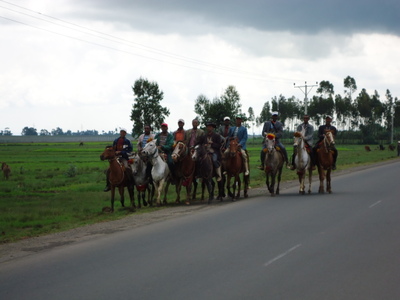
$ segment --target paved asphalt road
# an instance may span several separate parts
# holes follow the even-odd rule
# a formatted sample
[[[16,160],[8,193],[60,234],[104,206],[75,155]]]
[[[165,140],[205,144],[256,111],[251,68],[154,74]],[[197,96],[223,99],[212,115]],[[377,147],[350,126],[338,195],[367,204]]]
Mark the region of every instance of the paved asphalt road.
[[[298,187],[284,190],[282,194],[274,198],[266,196],[253,198],[170,220],[165,221],[32,255],[0,264],[0,299],[7,299],[176,299],[400,299],[400,180],[400,161],[340,176],[333,178],[333,194],[298,195]],[[313,190],[318,190],[315,182]]]

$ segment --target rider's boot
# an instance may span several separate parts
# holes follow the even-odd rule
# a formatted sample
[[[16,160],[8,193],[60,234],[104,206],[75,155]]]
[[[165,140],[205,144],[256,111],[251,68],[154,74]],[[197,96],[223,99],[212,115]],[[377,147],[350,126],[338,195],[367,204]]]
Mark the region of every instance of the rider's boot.
[[[295,162],[295,156],[297,155],[293,154],[292,157],[292,164],[290,166],[290,170],[295,170],[296,169]]]
[[[216,168],[216,171],[215,169],[217,177],[217,181],[220,182],[222,178],[221,173],[221,167],[217,167],[219,168]]]

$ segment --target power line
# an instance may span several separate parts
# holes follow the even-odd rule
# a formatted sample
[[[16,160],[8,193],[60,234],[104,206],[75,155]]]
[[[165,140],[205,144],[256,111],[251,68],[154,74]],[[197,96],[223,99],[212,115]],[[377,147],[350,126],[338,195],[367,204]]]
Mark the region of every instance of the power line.
[[[295,82],[293,87],[298,88],[303,92],[305,96],[304,101],[305,110],[305,114],[307,114],[308,98],[308,93],[311,92],[312,88],[319,85],[317,81],[315,85],[307,85],[307,83],[306,81],[304,86],[296,86]],[[308,92],[307,90],[310,86],[310,90]],[[301,88],[305,88],[304,90]]]
[[[2,16],[0,16],[4,19],[37,29],[45,31],[65,37],[105,48],[116,51],[122,52],[140,57],[183,67],[219,74],[226,74],[213,70],[196,67],[197,66],[212,68],[221,71],[238,74],[237,76],[245,78],[267,81],[289,81],[290,79],[277,77],[269,79],[264,75],[215,64],[168,52],[134,42],[121,38],[99,31],[95,30],[70,22],[38,12],[32,10],[3,0],[0,1],[13,6],[30,12],[69,25],[68,26],[24,13],[2,6],[1,7],[10,11],[30,17],[45,22],[89,35],[98,38],[115,43],[125,45],[129,47],[136,48],[167,57],[195,65],[196,66],[190,66],[143,55],[101,44],[51,30],[46,29],[23,22]],[[71,25],[78,28],[69,27]],[[79,30],[83,29],[87,31]]]

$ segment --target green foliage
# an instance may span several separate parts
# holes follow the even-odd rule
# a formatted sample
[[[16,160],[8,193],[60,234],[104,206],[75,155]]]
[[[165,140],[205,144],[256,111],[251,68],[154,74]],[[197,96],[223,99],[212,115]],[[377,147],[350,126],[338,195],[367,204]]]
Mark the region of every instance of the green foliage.
[[[134,123],[133,125],[132,136],[136,137],[143,133],[144,125],[149,125],[154,128],[160,128],[161,125],[166,117],[170,114],[169,110],[161,105],[161,101],[163,100],[163,93],[156,82],[151,82],[141,77],[140,79],[136,80],[132,88],[135,97],[130,118]]]
[[[75,177],[77,175],[77,171],[78,171],[76,166],[72,164],[70,164],[69,167],[65,173],[66,176],[69,177]]]
[[[219,127],[223,122],[223,118],[227,116],[234,120],[236,115],[240,113],[241,111],[240,95],[239,94],[234,86],[228,86],[223,95],[219,98],[214,98],[212,102],[204,95],[199,95],[196,100],[194,109],[199,118],[200,123],[203,124],[208,121],[214,121]]]

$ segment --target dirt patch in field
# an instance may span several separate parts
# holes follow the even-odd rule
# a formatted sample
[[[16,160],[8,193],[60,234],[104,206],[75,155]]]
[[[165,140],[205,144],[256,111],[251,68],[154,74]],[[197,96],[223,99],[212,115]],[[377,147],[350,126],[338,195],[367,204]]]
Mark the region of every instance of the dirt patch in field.
[[[62,232],[26,239],[18,242],[5,244],[0,245],[0,263],[12,260],[18,258],[70,244],[88,240],[113,233],[135,228],[162,221],[190,214],[209,209],[213,209],[222,205],[228,205],[232,203],[228,198],[222,202],[215,200],[210,204],[196,202],[191,205],[184,205],[184,204],[166,208],[143,214],[133,214],[120,220],[99,223],[77,228]],[[372,165],[343,170],[335,171],[334,177],[369,168],[376,166],[376,164]],[[266,188],[249,189],[249,198],[264,195],[270,197]],[[284,194],[284,190],[298,185],[298,180],[281,183],[280,189]],[[387,161],[378,164],[390,164],[394,161]],[[313,179],[314,186],[318,179],[315,175]],[[246,201],[243,197],[237,201]]]

